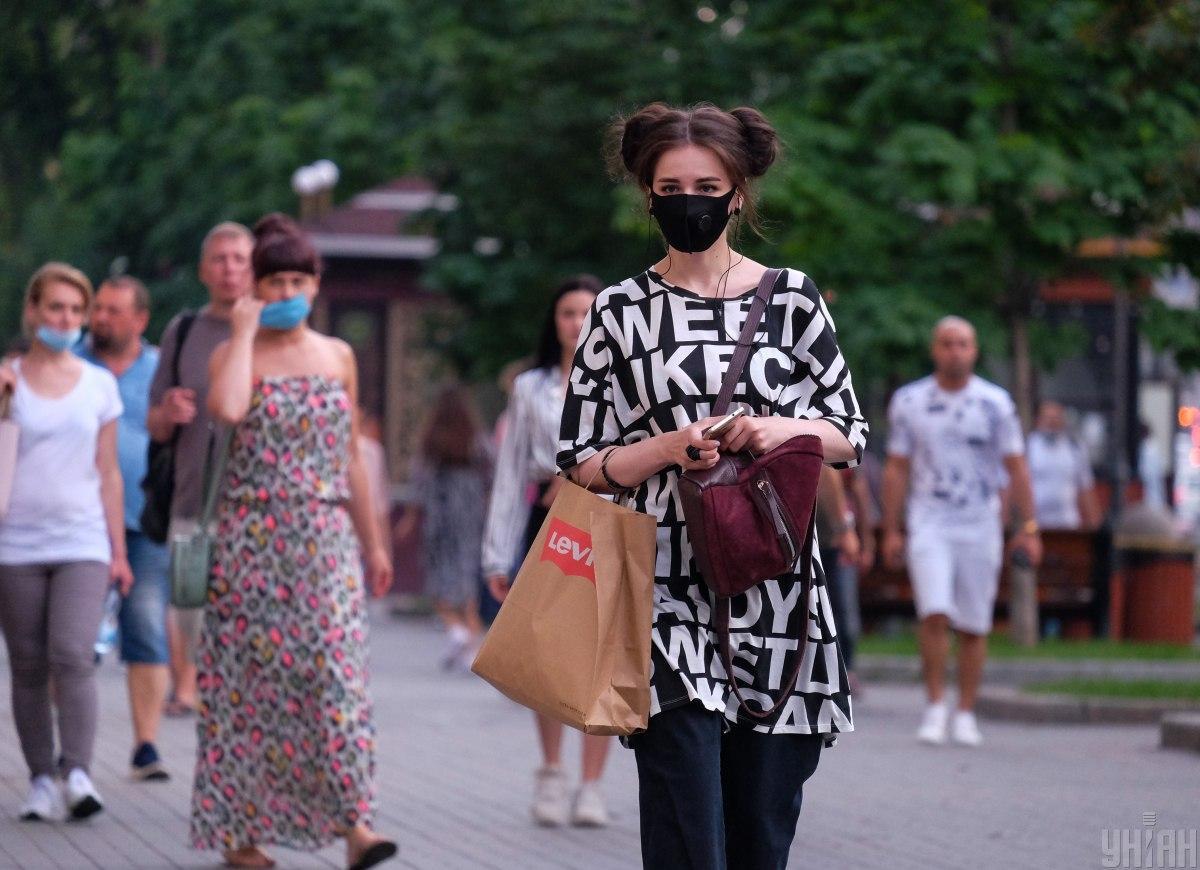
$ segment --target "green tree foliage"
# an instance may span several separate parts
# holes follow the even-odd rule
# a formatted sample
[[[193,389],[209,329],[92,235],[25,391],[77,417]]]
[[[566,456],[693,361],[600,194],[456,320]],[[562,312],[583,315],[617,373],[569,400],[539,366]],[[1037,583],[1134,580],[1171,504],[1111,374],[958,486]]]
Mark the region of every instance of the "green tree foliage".
[[[438,227],[445,243],[427,278],[462,304],[468,316],[451,342],[459,360],[480,376],[529,349],[551,287],[565,274],[587,270],[614,281],[643,267],[663,250],[637,195],[606,176],[600,153],[604,129],[613,116],[652,99],[758,105],[776,123],[789,149],[762,187],[767,238],[741,232],[746,252],[768,262],[802,267],[832,296],[844,343],[864,386],[909,378],[923,367],[928,328],[938,315],[952,310],[977,320],[991,353],[1051,361],[1068,337],[1036,323],[1038,283],[1078,267],[1073,251],[1082,238],[1159,230],[1184,204],[1197,202],[1200,173],[1200,2],[1145,3],[948,0],[922,5],[836,0],[827,3],[535,0],[507,4],[290,0],[268,4],[151,0],[138,4],[63,3],[52,17],[19,0],[1,6],[0,239],[6,320],[13,324],[12,300],[32,264],[51,255],[73,260],[99,276],[118,256],[155,283],[164,313],[197,292],[192,275],[197,240],[220,218],[248,219],[294,202],[287,183],[294,167],[327,156],[343,167],[342,195],[414,170],[428,175],[461,203]],[[1147,262],[1118,264],[1126,279],[1156,267]]]

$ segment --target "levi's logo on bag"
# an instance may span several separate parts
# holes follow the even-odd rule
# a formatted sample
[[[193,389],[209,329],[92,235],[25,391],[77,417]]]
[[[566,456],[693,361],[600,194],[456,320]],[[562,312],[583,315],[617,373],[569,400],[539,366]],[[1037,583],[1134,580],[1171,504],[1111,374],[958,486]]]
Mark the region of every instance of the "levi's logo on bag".
[[[540,561],[549,561],[556,565],[567,575],[580,577],[588,580],[594,584],[596,582],[591,535],[557,518],[552,518]]]

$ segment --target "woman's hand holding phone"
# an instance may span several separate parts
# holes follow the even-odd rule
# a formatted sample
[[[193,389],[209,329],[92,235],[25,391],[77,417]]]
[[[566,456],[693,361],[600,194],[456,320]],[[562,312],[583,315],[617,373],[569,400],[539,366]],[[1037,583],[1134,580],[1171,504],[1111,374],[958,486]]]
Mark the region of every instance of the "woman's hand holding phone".
[[[781,445],[795,435],[792,426],[796,421],[786,418],[771,416],[761,417],[744,415],[738,417],[720,438],[722,450],[735,453],[748,450],[757,455],[767,452]]]

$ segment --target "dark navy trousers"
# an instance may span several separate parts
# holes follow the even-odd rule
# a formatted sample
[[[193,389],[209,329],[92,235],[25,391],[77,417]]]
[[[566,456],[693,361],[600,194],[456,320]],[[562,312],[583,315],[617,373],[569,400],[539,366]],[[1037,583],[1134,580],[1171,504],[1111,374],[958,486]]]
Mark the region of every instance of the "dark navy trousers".
[[[725,717],[694,702],[652,716],[648,730],[629,739],[638,766],[642,856],[645,870],[783,870],[786,866],[802,803],[803,785],[816,769],[826,735],[762,734],[740,724],[725,732]]]

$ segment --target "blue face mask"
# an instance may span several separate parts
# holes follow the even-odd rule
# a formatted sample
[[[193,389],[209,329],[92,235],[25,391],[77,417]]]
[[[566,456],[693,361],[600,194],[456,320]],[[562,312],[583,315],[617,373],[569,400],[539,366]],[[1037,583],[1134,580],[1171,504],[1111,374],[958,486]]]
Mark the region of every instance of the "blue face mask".
[[[305,295],[298,293],[290,298],[270,303],[264,306],[260,315],[260,325],[267,328],[286,330],[294,328],[304,321],[311,309],[309,301]]]
[[[60,352],[71,349],[79,342],[83,331],[79,328],[63,331],[44,325],[38,328],[36,335],[37,339],[51,350]]]

